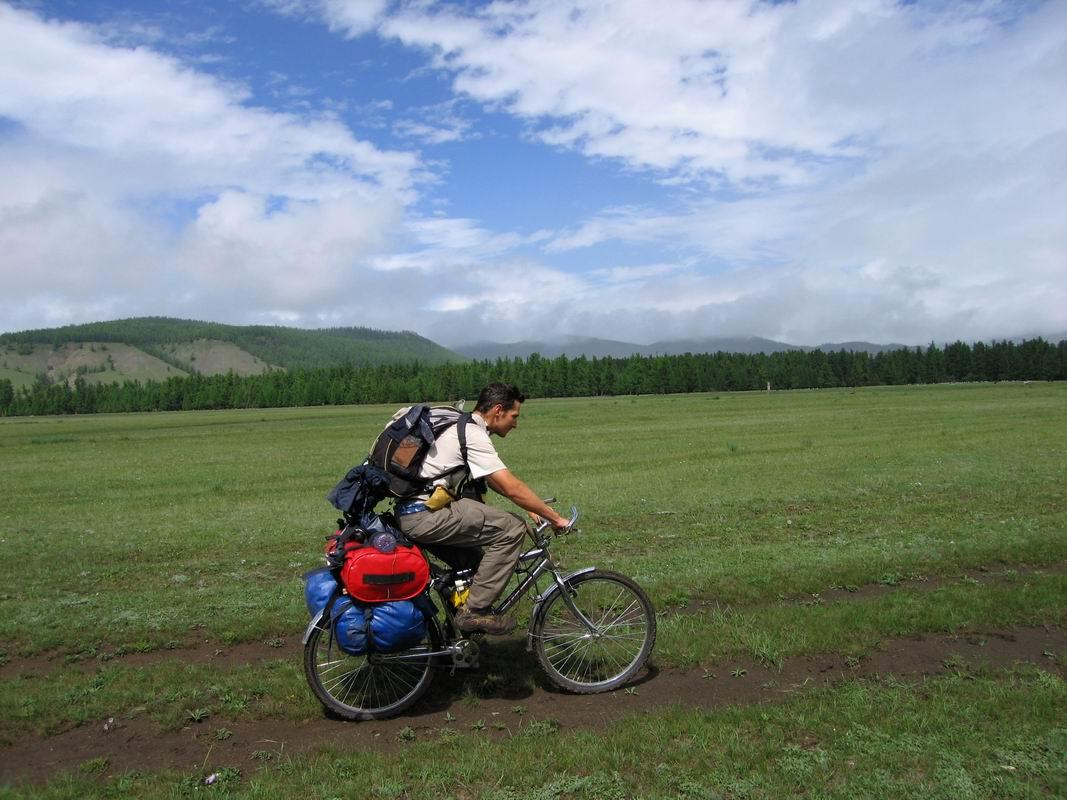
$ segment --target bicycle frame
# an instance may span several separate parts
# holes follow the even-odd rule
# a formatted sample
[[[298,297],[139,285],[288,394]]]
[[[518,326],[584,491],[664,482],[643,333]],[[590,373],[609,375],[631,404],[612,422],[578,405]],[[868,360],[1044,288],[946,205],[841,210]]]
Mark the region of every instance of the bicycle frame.
[[[548,550],[547,537],[540,540],[537,547],[521,555],[514,574],[520,574],[524,564],[537,559],[541,559],[534,567],[526,570],[526,577],[520,583],[498,606],[498,612],[507,612],[547,573],[552,574],[553,584],[533,599],[533,609],[530,616],[530,625],[527,635],[527,651],[533,651],[533,626],[540,606],[557,592],[563,592],[564,601],[579,620],[587,627],[591,634],[597,634],[596,627],[571,600],[571,595],[567,588],[567,583],[574,577],[594,570],[596,567],[586,567],[561,576],[558,565],[553,560]]]

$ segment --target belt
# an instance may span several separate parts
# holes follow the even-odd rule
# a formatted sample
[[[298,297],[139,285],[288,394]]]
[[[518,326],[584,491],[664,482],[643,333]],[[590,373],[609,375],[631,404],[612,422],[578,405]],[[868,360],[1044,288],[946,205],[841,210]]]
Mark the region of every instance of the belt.
[[[425,501],[412,501],[397,503],[395,507],[395,511],[398,516],[403,516],[428,510]]]

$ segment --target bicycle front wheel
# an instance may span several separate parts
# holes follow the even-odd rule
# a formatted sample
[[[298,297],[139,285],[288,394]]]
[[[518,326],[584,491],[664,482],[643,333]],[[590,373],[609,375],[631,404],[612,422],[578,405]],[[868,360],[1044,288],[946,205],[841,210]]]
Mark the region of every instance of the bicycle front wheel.
[[[645,664],[655,643],[656,625],[654,607],[644,591],[630,578],[610,571],[594,570],[567,580],[567,595],[558,590],[538,608],[532,628],[534,647],[539,663],[549,679],[561,688],[578,693],[594,693],[615,689],[633,678]]]
[[[352,720],[384,719],[398,714],[412,705],[426,692],[432,677],[431,647],[425,644],[410,650],[389,654],[350,655],[340,648],[328,629],[316,627],[309,638],[304,650],[304,668],[309,685],[316,696],[327,709],[344,718]],[[431,641],[438,638],[431,633]]]

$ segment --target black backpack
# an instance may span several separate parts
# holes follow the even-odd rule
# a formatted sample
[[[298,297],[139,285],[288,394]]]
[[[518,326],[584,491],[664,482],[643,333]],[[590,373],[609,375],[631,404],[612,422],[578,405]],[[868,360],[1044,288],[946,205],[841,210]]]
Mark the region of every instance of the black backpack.
[[[466,426],[472,422],[472,415],[451,406],[432,406],[421,404],[410,407],[404,414],[398,414],[376,439],[366,463],[383,471],[388,479],[388,496],[405,499],[427,493],[432,482],[452,472],[467,469]],[[438,437],[452,425],[458,425],[457,430],[463,464],[455,469],[427,479],[420,477],[420,471],[426,456]]]

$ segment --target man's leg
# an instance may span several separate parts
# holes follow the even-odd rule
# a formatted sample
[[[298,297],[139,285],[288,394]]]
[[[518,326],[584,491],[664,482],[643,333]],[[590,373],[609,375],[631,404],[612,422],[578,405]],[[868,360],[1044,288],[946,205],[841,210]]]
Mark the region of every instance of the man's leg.
[[[479,547],[484,552],[472,584],[467,606],[478,612],[486,612],[507,584],[521,551],[527,530],[526,523],[516,515],[470,499],[458,499],[442,509],[401,516],[399,520],[402,532],[414,541],[427,544],[445,544],[464,547]]]

